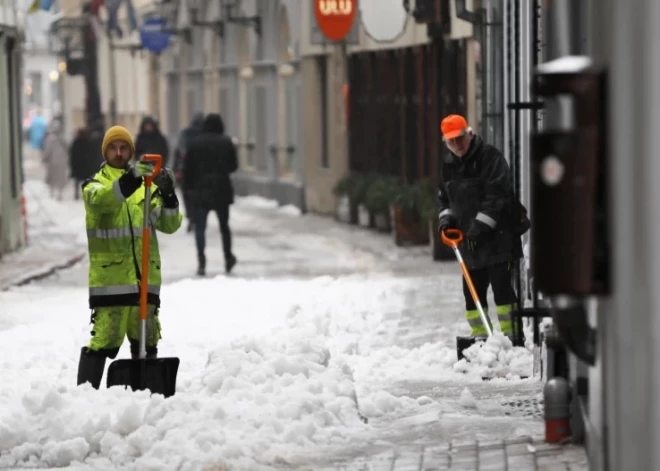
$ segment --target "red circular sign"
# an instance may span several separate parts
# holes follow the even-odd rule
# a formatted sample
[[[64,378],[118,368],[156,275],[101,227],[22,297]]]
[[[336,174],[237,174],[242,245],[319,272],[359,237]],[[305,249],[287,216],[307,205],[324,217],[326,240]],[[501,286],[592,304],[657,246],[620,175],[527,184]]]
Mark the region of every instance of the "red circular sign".
[[[339,41],[345,38],[349,32],[354,22],[358,7],[358,0],[315,0],[315,14],[318,26],[327,38],[333,41]]]

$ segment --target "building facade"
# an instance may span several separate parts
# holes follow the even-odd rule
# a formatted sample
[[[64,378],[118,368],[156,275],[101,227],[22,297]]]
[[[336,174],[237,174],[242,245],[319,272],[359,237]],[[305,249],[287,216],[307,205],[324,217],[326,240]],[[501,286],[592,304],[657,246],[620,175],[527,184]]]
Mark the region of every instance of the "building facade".
[[[26,238],[21,202],[23,174],[22,165],[21,113],[22,71],[20,30],[16,6],[13,0],[0,0],[0,81],[3,85],[0,89],[0,255],[17,249],[25,244]]]
[[[238,195],[256,194],[304,209],[303,168],[304,145],[302,123],[302,82],[299,39],[301,17],[301,3],[295,0],[274,0],[266,2],[255,0],[244,0],[229,8],[212,1],[203,2],[199,10],[205,22],[222,22],[221,30],[191,23],[187,2],[178,3],[176,28],[191,27],[190,42],[179,40],[163,59],[161,70],[163,82],[161,104],[167,115],[166,129],[171,139],[187,125],[195,111],[219,112],[225,121],[227,133],[239,141],[239,169],[233,178]]]
[[[107,11],[103,7],[99,12],[99,20],[95,29],[97,45],[98,82],[101,107],[106,126],[117,124],[124,126],[136,135],[139,130],[139,125],[144,115],[152,115],[162,121],[158,107],[159,81],[155,79],[159,61],[150,53],[140,48],[139,31],[129,31],[126,10],[124,3],[118,13],[118,22],[123,31],[121,38],[114,34],[110,39],[103,24],[107,17]],[[62,111],[67,135],[71,136],[76,129],[86,124],[86,91],[85,78],[81,75],[73,75],[64,73],[62,77]],[[76,0],[61,0],[60,7],[65,18],[82,18],[84,6],[90,3]],[[144,16],[155,11],[155,4],[148,0],[133,0],[137,16],[138,24],[142,23]],[[83,48],[79,33],[73,40],[73,46],[79,49]]]
[[[325,39],[316,22],[313,2],[294,0],[238,0],[230,3],[206,1],[199,4],[199,17],[204,19],[205,26],[191,19],[189,1],[176,2],[175,27],[178,31],[190,28],[189,41],[179,41],[164,54],[161,64],[161,109],[166,116],[165,128],[172,139],[187,125],[195,111],[220,112],[225,121],[228,133],[239,140],[240,168],[233,178],[238,195],[256,194],[318,213],[333,214],[337,203],[331,188],[349,171],[347,92],[349,57],[366,52],[383,51],[421,46],[430,43],[426,26],[417,24],[408,14],[402,33],[388,43],[378,42],[364,29],[359,12],[343,46]],[[452,7],[452,21],[448,39],[464,39],[463,62],[475,64],[472,24],[456,18],[454,2],[448,2]],[[468,67],[466,76],[467,88],[465,108],[469,119],[476,123],[476,67]],[[259,29],[250,19],[259,18]],[[220,29],[213,27],[213,23],[223,25]]]

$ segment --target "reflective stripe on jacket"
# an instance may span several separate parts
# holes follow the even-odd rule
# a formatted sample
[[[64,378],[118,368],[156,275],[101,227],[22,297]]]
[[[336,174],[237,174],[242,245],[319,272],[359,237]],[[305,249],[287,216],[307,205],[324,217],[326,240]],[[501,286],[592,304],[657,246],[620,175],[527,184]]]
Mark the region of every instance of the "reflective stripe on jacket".
[[[145,192],[143,184],[128,199],[123,196],[119,188],[118,179],[125,171],[103,164],[99,172],[83,185],[83,197],[86,214],[86,224],[89,259],[89,300],[90,308],[105,306],[126,306],[139,304],[139,285],[142,256],[142,228],[144,217],[143,207]],[[152,185],[150,228],[148,299],[149,304],[160,306],[161,264],[156,230],[169,234],[173,233],[181,226],[182,216],[178,208],[164,208],[156,186]]]

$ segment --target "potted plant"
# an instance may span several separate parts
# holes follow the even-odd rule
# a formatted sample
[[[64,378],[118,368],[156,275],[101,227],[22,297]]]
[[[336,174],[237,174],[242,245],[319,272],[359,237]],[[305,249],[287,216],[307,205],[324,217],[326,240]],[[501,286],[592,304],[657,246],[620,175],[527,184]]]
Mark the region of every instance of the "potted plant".
[[[441,236],[439,232],[438,203],[437,197],[438,189],[436,184],[430,180],[425,180],[419,183],[418,190],[418,205],[422,219],[428,224],[429,237],[431,244],[433,260],[445,260],[454,258],[454,254],[452,249],[442,242]]]
[[[366,202],[366,196],[371,185],[378,179],[378,175],[373,173],[363,174],[357,175],[353,193],[353,199],[357,209],[357,221],[360,226],[367,227],[374,227],[374,217],[367,207]]]
[[[373,218],[375,228],[380,231],[385,232],[391,232],[390,207],[397,193],[398,183],[395,178],[387,176],[378,176],[370,184],[365,195],[365,205],[370,214]]]
[[[399,186],[397,193],[392,203],[391,210],[391,216],[393,223],[395,244],[399,246],[406,244],[421,245],[429,243],[429,234],[426,221],[421,216],[419,204],[419,196],[420,188],[418,184],[412,185],[404,184]]]
[[[358,211],[354,199],[355,186],[358,179],[357,175],[353,173],[349,173],[337,181],[333,188],[333,193],[338,199],[336,214],[336,218],[341,221],[351,224],[357,224],[358,220]]]

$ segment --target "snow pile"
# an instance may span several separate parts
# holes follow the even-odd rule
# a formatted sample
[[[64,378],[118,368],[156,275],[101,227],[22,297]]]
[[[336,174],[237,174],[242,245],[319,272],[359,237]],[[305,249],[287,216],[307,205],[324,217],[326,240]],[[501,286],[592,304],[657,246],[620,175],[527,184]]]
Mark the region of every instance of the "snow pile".
[[[221,277],[212,280],[188,281],[165,287],[162,311],[163,337],[159,353],[182,358],[176,396],[166,399],[143,392],[133,393],[118,387],[96,391],[87,385],[74,387],[79,348],[87,342],[89,327],[85,321],[86,292],[78,290],[41,293],[49,309],[28,300],[12,303],[12,317],[25,311],[29,325],[7,324],[7,330],[0,332],[0,349],[4,380],[0,386],[0,468],[83,466],[93,469],[204,469],[222,467],[251,470],[293,461],[304,452],[316,449],[321,457],[329,447],[347,447],[372,429],[359,420],[352,366],[386,311],[403,309],[404,301],[398,289],[401,280],[355,277],[337,280],[326,277],[306,281],[288,280],[244,280]],[[420,407],[414,400],[376,391],[365,398],[359,397],[359,406],[378,416],[403,407]],[[118,356],[124,359],[128,353],[126,344]],[[222,302],[210,303],[209,293]]]
[[[470,409],[477,409],[478,405],[476,400],[468,388],[467,387],[463,389],[459,398],[459,405],[465,408]]]
[[[474,373],[488,377],[498,377],[531,376],[533,367],[533,354],[524,347],[513,347],[511,340],[497,331],[485,341],[480,341],[463,351],[465,358],[457,362],[453,367],[457,371]]]

